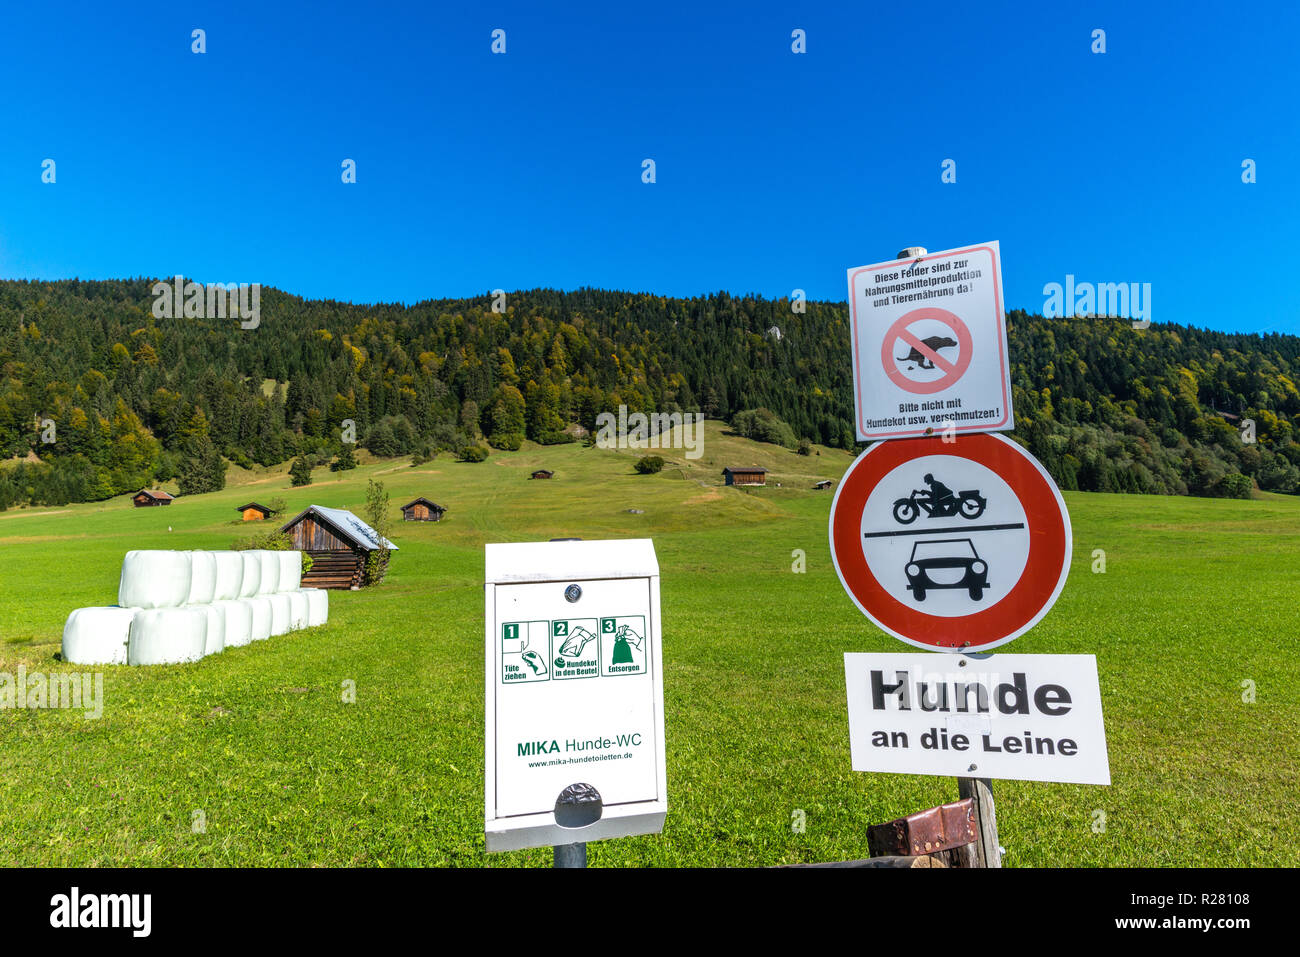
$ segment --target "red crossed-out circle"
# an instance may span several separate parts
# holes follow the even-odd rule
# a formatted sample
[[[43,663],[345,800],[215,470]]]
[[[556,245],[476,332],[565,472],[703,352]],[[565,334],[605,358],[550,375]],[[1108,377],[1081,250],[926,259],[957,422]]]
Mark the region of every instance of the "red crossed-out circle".
[[[972,358],[972,337],[966,324],[953,313],[933,307],[923,307],[905,314],[893,323],[887,331],[882,342],[881,359],[885,374],[898,386],[912,394],[932,394],[952,387],[966,371]],[[949,362],[911,333],[907,327],[920,319],[937,319],[953,330],[957,340],[959,353],[956,363]],[[945,375],[930,382],[918,382],[908,378],[898,366],[898,360],[894,354],[895,344],[900,338],[945,371]]]
[[[1040,463],[1015,443],[997,434],[978,433],[959,436],[951,443],[936,437],[880,441],[860,454],[841,481],[830,512],[830,539],[833,561],[841,583],[859,609],[881,629],[910,644],[932,650],[955,652],[984,651],[1015,639],[1039,621],[1057,599],[1068,575],[1072,546],[1072,531],[1068,513],[1057,487]],[[903,603],[886,590],[870,569],[863,549],[862,516],[869,495],[890,472],[907,462],[930,454],[963,457],[989,468],[1011,487],[1025,513],[1030,537],[1029,555],[1020,578],[1005,597],[990,607],[959,617],[935,616]]]

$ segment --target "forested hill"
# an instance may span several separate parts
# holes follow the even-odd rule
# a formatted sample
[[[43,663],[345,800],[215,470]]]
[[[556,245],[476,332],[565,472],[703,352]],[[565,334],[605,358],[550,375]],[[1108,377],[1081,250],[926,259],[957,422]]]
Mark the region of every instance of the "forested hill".
[[[0,455],[0,506],[98,499],[175,478],[184,493],[220,487],[226,460],[271,465],[297,457],[319,465],[339,454],[345,421],[354,422],[357,443],[382,456],[480,447],[516,448],[524,436],[545,443],[571,440],[572,423],[592,428],[601,411],[698,411],[731,421],[742,411],[766,408],[790,426],[764,429],[771,416],[741,417],[759,436],[853,447],[848,315],[844,303],[808,302],[800,314],[787,301],[718,294],[689,300],[601,290],[515,292],[496,313],[493,297],[368,306],[303,299],[263,286],[259,327],[241,330],[238,319],[153,318],[153,279],[113,281],[0,281]],[[1155,324],[1140,332],[1121,319],[1044,319],[1017,311],[1008,315],[1018,436],[1067,489],[1242,496],[1253,486],[1292,493],[1299,487],[1300,337],[1250,336]],[[1254,420],[1256,442],[1243,440],[1240,419]]]

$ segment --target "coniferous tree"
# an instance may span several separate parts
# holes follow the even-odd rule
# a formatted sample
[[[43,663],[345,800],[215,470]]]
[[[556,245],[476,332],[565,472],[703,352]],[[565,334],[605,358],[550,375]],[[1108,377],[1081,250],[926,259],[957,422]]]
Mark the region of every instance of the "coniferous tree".
[[[295,488],[312,484],[312,472],[311,467],[304,457],[300,456],[293,461],[290,470],[291,483]]]
[[[344,444],[335,460],[329,466],[331,472],[337,472],[355,469],[357,465],[351,444]]]
[[[525,436],[525,401],[519,390],[510,385],[503,385],[498,388],[490,413],[492,426],[489,442],[495,448],[506,450],[516,450],[520,447]]]
[[[196,494],[221,490],[225,484],[226,462],[222,459],[210,437],[207,419],[200,408],[196,407],[181,433],[182,442],[181,447],[182,459],[177,476],[180,495]]]
[[[219,458],[271,467],[299,454],[319,463],[337,450],[340,424],[351,418],[361,436],[394,434],[384,451],[401,456],[422,446],[458,450],[484,433],[507,449],[524,440],[563,441],[573,423],[592,431],[600,413],[698,411],[729,422],[742,412],[766,408],[798,438],[843,449],[855,449],[847,314],[843,303],[813,301],[797,316],[782,302],[718,294],[687,300],[593,289],[512,291],[506,315],[492,312],[492,297],[426,301],[410,307],[311,302],[264,287],[263,308],[276,316],[277,336],[254,336],[221,319],[154,320],[150,279],[103,282],[0,282],[0,461],[13,504],[100,498],[185,473],[187,488],[218,486]],[[1210,495],[1240,492],[1242,475],[1253,487],[1282,492],[1300,491],[1300,337],[1238,334],[1159,324],[1139,332],[1120,319],[1049,319],[1013,310],[1007,318],[1017,439],[1032,450],[1065,488]],[[188,433],[196,407],[207,420],[207,440]],[[44,442],[34,422],[56,422],[58,441]],[[766,333],[775,324],[783,331],[779,343]]]

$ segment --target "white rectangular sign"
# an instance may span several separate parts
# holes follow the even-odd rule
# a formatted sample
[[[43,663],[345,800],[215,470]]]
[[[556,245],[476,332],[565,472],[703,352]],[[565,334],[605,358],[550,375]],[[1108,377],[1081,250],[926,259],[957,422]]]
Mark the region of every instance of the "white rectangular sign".
[[[1109,785],[1110,778],[1096,661],[1093,655],[1001,655],[975,656],[921,653],[845,653],[845,662],[852,768],[859,771],[1045,781]]]
[[[998,242],[930,253],[922,257],[848,269],[857,439],[864,440],[1010,430],[1014,428]]]
[[[661,831],[666,812],[659,574],[651,541],[577,541],[486,545],[486,741],[485,830],[488,851],[563,844]],[[592,823],[566,827],[557,816],[557,800],[575,784],[586,795],[599,795],[600,817]]]

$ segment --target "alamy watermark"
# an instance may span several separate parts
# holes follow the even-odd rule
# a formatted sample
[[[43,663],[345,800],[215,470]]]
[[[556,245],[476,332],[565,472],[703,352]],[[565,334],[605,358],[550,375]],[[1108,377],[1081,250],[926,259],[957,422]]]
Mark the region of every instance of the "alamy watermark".
[[[238,317],[241,329],[256,329],[260,324],[260,283],[217,283],[203,284],[186,280],[178,274],[173,281],[158,281],[150,290],[155,297],[151,312],[155,319],[188,318],[225,319]]]
[[[617,416],[611,412],[600,412],[596,418],[597,431],[595,443],[598,448],[654,449],[683,448],[687,459],[699,459],[702,453],[704,413],[628,413],[627,405],[620,405]]]
[[[78,886],[72,886],[67,894],[55,894],[50,899],[51,912],[49,919],[50,926],[57,929],[100,928],[130,929],[134,938],[150,937],[152,900],[150,893],[83,893]]]
[[[1043,314],[1046,318],[1076,317],[1080,318],[1105,317],[1132,319],[1134,329],[1145,329],[1150,326],[1152,298],[1151,283],[1106,283],[1076,282],[1073,274],[1067,274],[1065,283],[1049,282],[1042,288],[1045,298]]]
[[[0,709],[55,709],[84,710],[84,720],[99,719],[103,713],[103,672],[87,673],[64,673],[48,675],[40,672],[28,673],[25,665],[19,665],[16,676],[8,672],[0,672]]]

